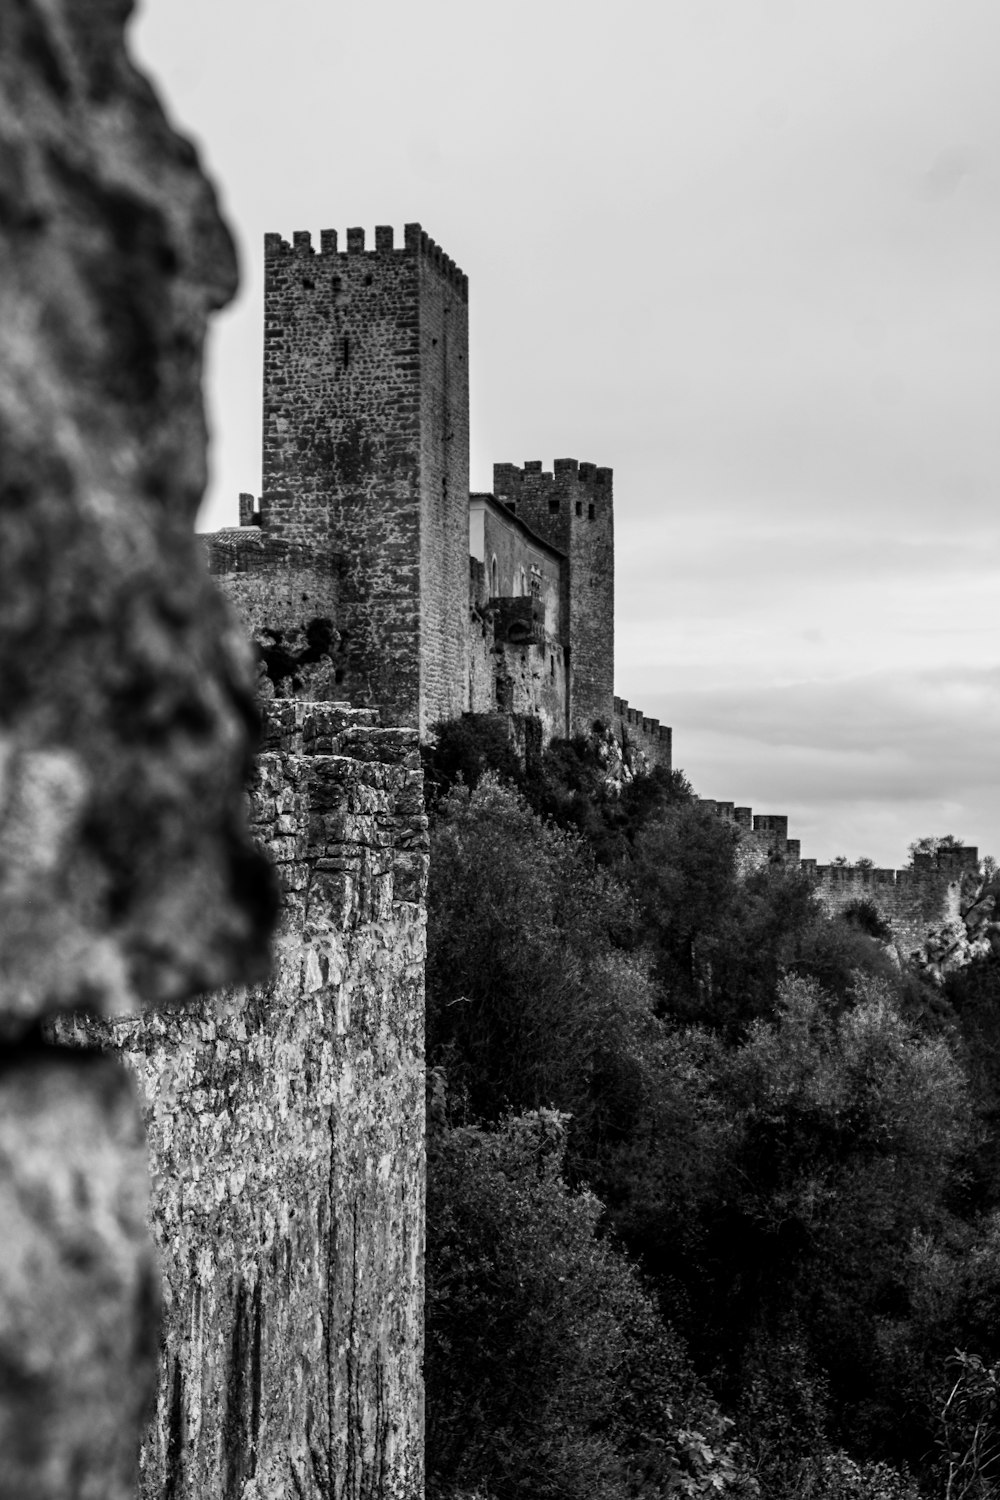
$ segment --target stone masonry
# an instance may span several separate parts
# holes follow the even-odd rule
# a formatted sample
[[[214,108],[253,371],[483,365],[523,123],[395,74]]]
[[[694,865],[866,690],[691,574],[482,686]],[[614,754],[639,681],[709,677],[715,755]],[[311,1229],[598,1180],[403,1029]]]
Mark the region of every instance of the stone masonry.
[[[322,230],[318,252],[307,232],[265,236],[263,493],[240,498],[240,525],[204,538],[210,570],[241,611],[259,647],[271,691],[315,698],[338,697],[379,710],[383,724],[412,724],[426,739],[436,723],[463,713],[495,713],[507,718],[514,739],[529,731],[514,721],[537,719],[543,741],[600,731],[616,735],[625,759],[670,766],[670,734],[616,714],[613,690],[614,642],[613,486],[611,470],[570,459],[557,460],[550,474],[539,461],[494,467],[494,495],[469,495],[468,283],[466,277],[415,223],[396,247],[392,227],[376,228],[374,248],[367,248],[363,229],[348,229],[343,250],[335,230]]]
[[[275,863],[283,895],[275,972],[263,986],[231,990],[186,1010],[80,1028],[79,1037],[122,1056],[137,1079],[147,1132],[153,1186],[151,1220],[164,1274],[166,1313],[156,1408],[141,1454],[141,1500],[269,1500],[276,1495],[332,1500],[410,1500],[422,1493],[423,1125],[423,980],[427,835],[416,733],[377,727],[374,713],[341,705],[272,700],[250,788],[253,833]]]
[[[613,471],[571,459],[555,460],[552,473],[544,472],[540,461],[527,462],[522,469],[508,463],[494,465],[494,493],[514,506],[515,514],[541,537],[560,550],[566,558],[562,587],[569,655],[569,697],[567,717],[571,734],[590,734],[596,721],[607,727],[613,712],[614,638]]]
[[[468,280],[416,224],[410,224],[401,247],[395,249],[392,228],[376,228],[374,249],[366,251],[364,230],[348,230],[346,250],[339,250],[336,231],[323,230],[318,253],[307,233],[296,233],[291,244],[275,234],[266,236],[263,479],[259,524],[265,536],[303,547],[336,578],[341,693],[358,706],[378,705],[384,722],[427,726],[466,708],[463,675],[467,617],[468,389]],[[276,631],[303,628],[301,614],[290,618],[276,612],[271,624]]]

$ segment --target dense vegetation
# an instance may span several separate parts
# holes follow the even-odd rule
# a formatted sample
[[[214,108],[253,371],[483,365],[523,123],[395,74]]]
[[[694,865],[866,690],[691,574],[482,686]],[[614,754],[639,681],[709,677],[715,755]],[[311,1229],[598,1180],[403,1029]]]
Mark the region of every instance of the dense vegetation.
[[[592,745],[559,745],[524,773],[496,730],[466,722],[444,728],[426,766],[433,810],[428,969],[429,1152],[427,1373],[429,1493],[443,1497],[605,1497],[730,1494],[827,1500],[986,1497],[1000,1482],[1000,960],[979,956],[938,983],[896,960],[877,912],[863,903],[831,920],[797,870],[765,861],[695,801],[683,777],[656,774],[612,790]]]

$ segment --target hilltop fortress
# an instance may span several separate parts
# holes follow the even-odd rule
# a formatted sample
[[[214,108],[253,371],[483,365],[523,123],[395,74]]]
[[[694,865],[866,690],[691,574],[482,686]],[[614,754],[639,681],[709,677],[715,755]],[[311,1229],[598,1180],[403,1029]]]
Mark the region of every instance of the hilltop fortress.
[[[374,249],[366,249],[364,230],[350,229],[342,250],[335,231],[323,230],[318,252],[307,233],[265,239],[263,482],[261,500],[240,496],[240,525],[207,537],[210,570],[239,607],[259,644],[274,693],[377,708],[382,724],[415,727],[424,738],[436,723],[464,713],[506,715],[514,725],[538,725],[543,741],[599,731],[614,734],[627,760],[641,750],[646,762],[670,766],[671,731],[614,696],[613,471],[573,459],[556,460],[550,473],[538,462],[495,465],[492,493],[469,494],[468,280],[417,224],[410,224],[399,247],[389,226],[376,229]]]
[[[342,249],[335,230],[322,230],[318,251],[309,232],[265,236],[262,496],[240,495],[240,524],[205,537],[209,568],[243,615],[261,651],[264,696],[342,702],[377,713],[382,725],[412,727],[425,739],[437,722],[463,714],[502,714],[520,746],[595,733],[614,740],[626,768],[671,767],[672,730],[614,695],[614,509],[612,469],[565,457],[546,472],[539,461],[494,464],[492,492],[469,493],[468,278],[417,224],[408,224],[400,246],[391,227],[377,227],[371,249],[361,228],[349,229]],[[952,919],[963,875],[977,864],[977,850],[944,851],[924,869],[873,870],[803,861],[830,911],[862,898],[878,906],[906,946],[917,946],[929,926]],[[771,859],[800,863],[800,841],[788,837],[788,817],[710,800],[710,806]]]

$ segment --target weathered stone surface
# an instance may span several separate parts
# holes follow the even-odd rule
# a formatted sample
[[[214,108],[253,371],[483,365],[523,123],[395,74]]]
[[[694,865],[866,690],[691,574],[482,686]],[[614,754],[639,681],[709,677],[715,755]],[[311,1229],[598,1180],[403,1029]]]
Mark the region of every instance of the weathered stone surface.
[[[0,1492],[1,1500],[132,1500],[135,1482],[137,1438],[152,1391],[156,1360],[158,1292],[156,1267],[146,1225],[148,1190],[145,1143],[135,1088],[125,1072],[108,1057],[29,1046],[5,1048],[0,1073]]]
[[[241,792],[252,715],[250,652],[200,567],[191,526],[206,474],[200,376],[206,317],[230,297],[236,281],[232,246],[190,145],[175,135],[123,46],[123,24],[130,7],[119,0],[17,0],[0,8],[0,638],[0,1028],[15,1035],[41,1014],[81,1004],[108,1014],[169,1000],[261,970],[272,905],[265,868],[242,827]]]
[[[424,1163],[423,979],[428,842],[416,732],[373,728],[370,713],[341,705],[274,701],[249,792],[256,836],[276,861],[284,896],[276,972],[268,984],[178,1011],[84,1026],[82,1034],[120,1052],[137,1075],[145,1107],[153,1180],[152,1219],[165,1281],[165,1329],[156,1412],[142,1450],[142,1500],[269,1500],[287,1496],[307,1500],[415,1500],[422,1492],[422,1315]]]
[[[200,378],[206,317],[230,297],[236,280],[232,247],[192,148],[171,130],[151,90],[127,57],[122,31],[131,6],[121,0],[11,0],[0,7],[0,1158],[0,1500],[122,1500],[133,1494],[140,1431],[153,1386],[158,1301],[145,1208],[145,1154],[136,1092],[120,1063],[42,1043],[42,1023],[80,1006],[111,1016],[263,974],[275,905],[273,881],[245,826],[243,784],[251,753],[253,662],[241,632],[205,577],[191,529],[206,470]]]

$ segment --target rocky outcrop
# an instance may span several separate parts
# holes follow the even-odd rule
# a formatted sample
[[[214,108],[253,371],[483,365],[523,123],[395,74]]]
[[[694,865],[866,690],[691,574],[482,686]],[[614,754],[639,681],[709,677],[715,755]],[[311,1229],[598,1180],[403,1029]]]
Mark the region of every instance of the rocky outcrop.
[[[263,975],[276,898],[267,864],[250,841],[242,802],[253,724],[250,650],[200,568],[191,529],[205,477],[205,430],[199,379],[207,318],[235,289],[234,252],[192,148],[175,134],[125,49],[123,0],[14,0],[0,8],[0,593],[0,1224],[0,1498],[131,1497],[140,1425],[152,1390],[158,1300],[152,1248],[144,1223],[147,1184],[140,1107],[129,1073],[111,1059],[44,1040],[43,1025],[80,1007],[105,1017],[188,1000],[195,992]]]

